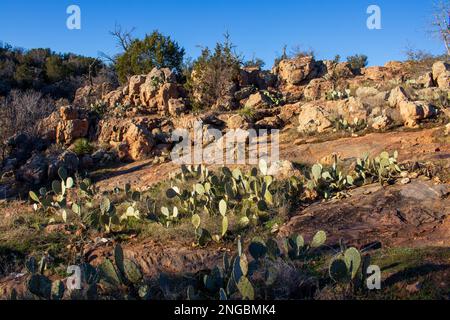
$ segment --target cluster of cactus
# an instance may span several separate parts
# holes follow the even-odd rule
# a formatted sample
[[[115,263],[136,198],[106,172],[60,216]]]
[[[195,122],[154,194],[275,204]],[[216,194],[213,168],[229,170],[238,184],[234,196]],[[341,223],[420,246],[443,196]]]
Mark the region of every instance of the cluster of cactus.
[[[150,295],[150,286],[145,283],[143,275],[139,266],[133,261],[124,257],[124,254],[121,246],[117,244],[114,249],[114,260],[106,259],[96,268],[88,263],[83,263],[79,266],[80,270],[79,288],[71,288],[65,283],[71,280],[70,273],[66,281],[63,279],[52,281],[43,273],[46,267],[46,256],[38,263],[33,256],[26,261],[26,267],[30,275],[27,284],[28,293],[32,295],[32,297],[45,300],[60,300],[64,298],[81,300],[80,299],[88,300],[99,299],[99,294],[98,290],[99,284],[102,289],[102,294],[109,297],[114,297],[122,299],[149,299]]]
[[[328,100],[338,100],[345,99],[349,97],[350,97],[350,93],[351,93],[349,89],[345,89],[344,91],[332,90],[328,92],[327,91],[326,98]]]
[[[332,194],[338,193],[354,185],[354,178],[350,175],[345,175],[339,170],[338,166],[337,155],[333,155],[333,163],[329,170],[325,170],[322,164],[314,164],[311,170],[311,179],[307,182],[306,187],[310,190],[315,190],[326,199],[331,198]]]
[[[291,196],[300,189],[296,178],[289,179],[285,186],[274,186],[274,177],[268,174],[268,166],[266,161],[262,160],[259,163],[259,169],[253,168],[245,174],[238,168],[232,170],[225,166],[217,174],[209,172],[207,168],[202,165],[196,166],[182,166],[180,174],[173,176],[172,185],[166,192],[167,197],[178,205],[174,207],[174,214],[170,215],[170,210],[166,207],[161,208],[163,222],[171,221],[179,215],[191,217],[199,244],[203,245],[212,239],[218,241],[224,237],[228,231],[229,221],[227,216],[231,213],[239,213],[239,227],[244,228],[252,222],[256,223],[261,219],[265,219],[270,215],[272,208],[278,208],[284,199],[280,195]],[[212,217],[219,217],[221,229],[219,233],[211,236],[209,232],[201,227],[201,214],[207,214]],[[192,190],[182,190],[176,185],[185,183],[193,178]]]
[[[305,258],[310,251],[320,247],[324,245],[326,241],[326,233],[323,231],[318,231],[314,236],[310,244],[306,244],[302,235],[295,234],[290,236],[289,238],[284,239],[285,248],[290,259],[293,260],[303,258]]]
[[[89,225],[94,226],[108,233],[112,231],[115,228],[120,229],[122,224],[130,218],[140,219],[140,212],[137,208],[137,204],[141,199],[141,193],[137,191],[131,191],[131,184],[126,184],[123,190],[116,188],[114,189],[113,193],[117,195],[124,191],[127,200],[124,203],[126,208],[122,214],[119,214],[118,209],[106,195],[103,195],[98,209],[90,210],[88,217]]]
[[[59,279],[52,281],[46,276],[44,274],[47,262],[45,254],[38,263],[34,257],[28,258],[25,264],[27,270],[30,275],[26,284],[27,291],[34,297],[45,300],[61,300],[67,295],[71,299],[87,299],[89,300],[97,298],[97,284],[99,280],[99,274],[96,268],[87,263],[80,264],[80,287],[76,289],[67,288],[64,281]]]
[[[25,264],[27,270],[30,275],[27,281],[27,290],[33,295],[40,299],[48,299],[60,300],[64,293],[64,285],[59,281],[52,282],[49,278],[44,275],[44,271],[46,267],[46,257],[44,256],[38,263],[34,257],[28,259]]]
[[[136,207],[141,195],[137,192],[131,192],[129,184],[125,186],[125,192],[128,196],[130,204],[123,215],[119,215],[116,207],[106,195],[102,195],[101,201],[97,201],[98,195],[98,191],[89,179],[85,179],[78,183],[75,195],[74,193],[69,201],[66,190],[75,189],[75,183],[73,178],[68,176],[67,171],[64,167],[58,169],[58,174],[61,180],[56,180],[51,183],[52,189],[49,191],[44,187],[39,190],[39,195],[32,191],[29,192],[29,196],[34,203],[33,208],[37,211],[42,211],[45,213],[53,213],[60,217],[64,223],[68,223],[71,216],[75,222],[77,220],[84,225],[94,227],[109,233],[113,226],[118,226],[125,220],[131,217],[138,219],[140,218],[140,214]],[[49,222],[54,222],[56,218],[52,217]],[[114,194],[122,191],[116,188]]]
[[[203,275],[201,280],[202,284],[197,292],[193,286],[189,286],[187,290],[187,298],[191,300],[205,299],[203,298],[208,297],[215,299],[226,300],[230,297],[235,298],[237,293],[243,300],[253,300],[255,297],[255,293],[254,288],[249,279],[251,275],[252,269],[251,263],[249,264],[247,257],[242,250],[241,240],[238,238],[238,249],[236,254],[230,259],[227,253],[224,253],[222,263],[222,267],[218,266],[214,267],[207,275]]]
[[[352,133],[358,132],[363,130],[367,128],[367,123],[362,119],[355,117],[352,122],[351,120],[350,122],[347,120],[340,117],[334,120],[334,131],[348,131]]]
[[[145,283],[143,274],[138,264],[131,260],[124,257],[124,253],[120,244],[117,244],[114,249],[114,257],[113,261],[109,259],[104,260],[99,267],[100,281],[104,288],[112,294],[120,294],[123,298],[143,299],[145,300],[149,298],[150,292],[150,287]]]
[[[200,283],[196,288],[190,286],[187,291],[187,295],[188,299],[193,300],[209,298],[224,300],[241,298],[245,300],[253,300],[256,296],[256,290],[252,282],[256,273],[263,274],[263,285],[267,288],[271,287],[279,277],[278,270],[271,265],[267,263],[267,260],[274,261],[281,259],[294,260],[307,257],[310,252],[322,246],[326,240],[326,235],[324,231],[320,231],[315,234],[310,244],[306,244],[301,235],[294,235],[288,238],[283,239],[281,248],[275,239],[270,238],[266,241],[259,237],[255,237],[248,246],[248,252],[252,258],[250,261],[247,256],[243,251],[241,240],[238,237],[237,249],[237,253],[230,258],[226,252],[223,256],[223,262],[221,267],[217,266],[210,271],[207,275],[202,275]]]
[[[362,158],[358,158],[354,166],[354,172],[346,174],[339,170],[338,165],[338,160],[336,155],[333,156],[333,164],[329,169],[325,169],[323,165],[318,163],[312,166],[310,176],[312,177],[306,183],[307,189],[315,191],[326,199],[333,197],[338,197],[346,190],[353,187],[378,182],[383,185],[386,183],[393,183],[403,171],[397,161],[399,152],[395,151],[392,156],[387,152],[383,151],[379,156],[370,159],[367,155]]]
[[[58,175],[61,180],[54,180],[51,185],[51,190],[49,191],[43,186],[39,191],[39,197],[34,191],[30,191],[29,194],[30,198],[35,202],[33,205],[34,210],[37,211],[41,210],[46,213],[50,211],[59,215],[60,215],[64,222],[67,222],[68,216],[68,211],[66,195],[67,191],[68,190],[74,187],[74,181],[72,177],[68,177],[67,171],[64,167],[60,167],[58,171]]]
[[[340,285],[350,285],[354,288],[361,287],[366,278],[366,272],[370,264],[370,255],[367,254],[363,255],[354,246],[349,248],[341,248],[341,252],[336,255],[331,261],[328,269],[330,278],[336,283]]]
[[[282,95],[275,93],[271,93],[270,91],[266,90],[265,89],[262,93],[271,101],[272,105],[277,106],[278,106],[282,105],[285,101]]]
[[[357,180],[365,184],[371,183],[378,182],[383,185],[386,183],[390,184],[396,180],[399,176],[402,171],[397,161],[399,152],[395,151],[392,156],[387,152],[384,151],[378,156],[372,159],[369,158],[368,155],[364,156],[362,159],[358,158],[356,164],[355,168],[356,176],[355,180]]]

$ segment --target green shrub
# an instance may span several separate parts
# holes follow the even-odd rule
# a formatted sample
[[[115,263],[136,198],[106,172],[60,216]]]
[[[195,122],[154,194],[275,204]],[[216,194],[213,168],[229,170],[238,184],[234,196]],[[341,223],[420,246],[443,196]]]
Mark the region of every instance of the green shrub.
[[[234,52],[234,47],[227,34],[223,43],[217,43],[213,52],[208,48],[203,49],[200,57],[192,63],[192,71],[187,76],[187,88],[190,93],[192,104],[199,108],[210,107],[216,104],[217,101],[226,97],[232,97],[232,90],[238,79],[241,60]]]
[[[92,153],[93,149],[93,148],[89,141],[85,138],[80,138],[82,139],[77,139],[74,143],[73,150],[78,156]]]
[[[120,55],[116,58],[115,66],[120,82],[123,83],[127,81],[128,76],[139,74],[145,74],[150,72],[154,67],[161,68],[167,68],[174,69],[176,72],[181,73],[184,54],[185,50],[169,37],[162,34],[157,31],[156,30],[142,40],[134,39],[124,53]]]
[[[355,55],[347,57],[347,62],[350,68],[354,71],[359,72],[360,70],[368,65],[368,58],[366,55],[360,54],[356,54],[358,55]]]

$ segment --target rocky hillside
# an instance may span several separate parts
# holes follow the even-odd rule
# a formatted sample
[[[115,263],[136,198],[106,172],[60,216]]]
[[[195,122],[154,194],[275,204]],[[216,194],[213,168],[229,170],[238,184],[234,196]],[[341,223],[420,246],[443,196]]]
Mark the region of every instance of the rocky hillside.
[[[0,291],[2,297],[47,298],[95,297],[172,299],[229,297],[234,298],[326,299],[385,298],[449,298],[450,195],[450,65],[448,61],[390,62],[384,66],[352,69],[348,63],[317,61],[310,55],[281,60],[270,72],[254,67],[241,68],[233,82],[224,87],[214,104],[199,108],[194,101],[202,101],[204,93],[196,83],[203,80],[194,70],[187,85],[169,69],[154,69],[148,74],[131,76],[126,84],[113,91],[105,84],[79,88],[72,103],[60,108],[38,123],[36,135],[18,133],[6,140],[1,165],[0,204]],[[179,166],[171,162],[170,153],[179,141],[172,141],[172,133],[178,128],[193,130],[195,121],[202,121],[203,130],[216,129],[223,133],[233,129],[280,129],[280,160],[275,163],[260,162],[253,170],[250,166]],[[97,277],[83,283],[83,290],[70,291],[60,281],[68,264],[81,264]],[[364,270],[370,260],[382,270],[382,290],[370,291],[364,285],[367,275]],[[205,146],[218,143],[205,134],[201,143]],[[41,257],[43,262],[39,271],[33,266]],[[223,269],[213,268],[225,260]]]

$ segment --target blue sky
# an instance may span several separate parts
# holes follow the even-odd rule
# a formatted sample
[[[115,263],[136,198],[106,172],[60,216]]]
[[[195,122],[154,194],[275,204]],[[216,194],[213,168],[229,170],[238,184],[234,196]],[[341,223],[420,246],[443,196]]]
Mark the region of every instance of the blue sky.
[[[224,32],[228,31],[239,52],[247,58],[260,57],[271,67],[275,57],[280,54],[284,45],[289,47],[300,46],[306,49],[313,48],[321,59],[333,58],[337,53],[344,57],[351,54],[362,53],[367,54],[371,65],[381,65],[390,60],[402,60],[404,48],[409,44],[418,49],[422,49],[436,54],[444,51],[440,42],[429,35],[427,30],[432,10],[432,0],[295,0],[196,0],[187,1],[171,0],[45,0],[35,1],[13,0],[0,0],[0,41],[24,48],[48,47],[57,52],[73,52],[97,57],[99,50],[112,54],[119,52],[113,39],[107,32],[113,29],[116,22],[127,28],[136,27],[135,35],[141,37],[155,29],[169,35],[185,48],[188,55],[195,58],[200,52],[199,46],[214,46],[215,42],[222,39]],[[66,8],[73,3],[81,7],[82,30],[67,30],[66,25]],[[366,10],[370,4],[379,5],[382,13],[382,30],[369,30],[366,26],[367,15]]]

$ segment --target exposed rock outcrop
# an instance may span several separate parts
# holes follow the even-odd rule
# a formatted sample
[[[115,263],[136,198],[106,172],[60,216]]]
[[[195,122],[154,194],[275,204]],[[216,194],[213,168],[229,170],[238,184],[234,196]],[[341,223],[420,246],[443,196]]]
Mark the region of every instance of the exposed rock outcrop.
[[[68,145],[77,139],[85,137],[88,135],[89,127],[89,122],[87,118],[81,116],[77,110],[70,106],[66,106],[59,109],[61,121],[58,122],[56,129],[56,142],[60,144]]]
[[[440,61],[439,61],[432,65],[432,71],[433,79],[436,85],[440,88],[445,89],[449,89],[450,87],[450,64],[446,62]]]

